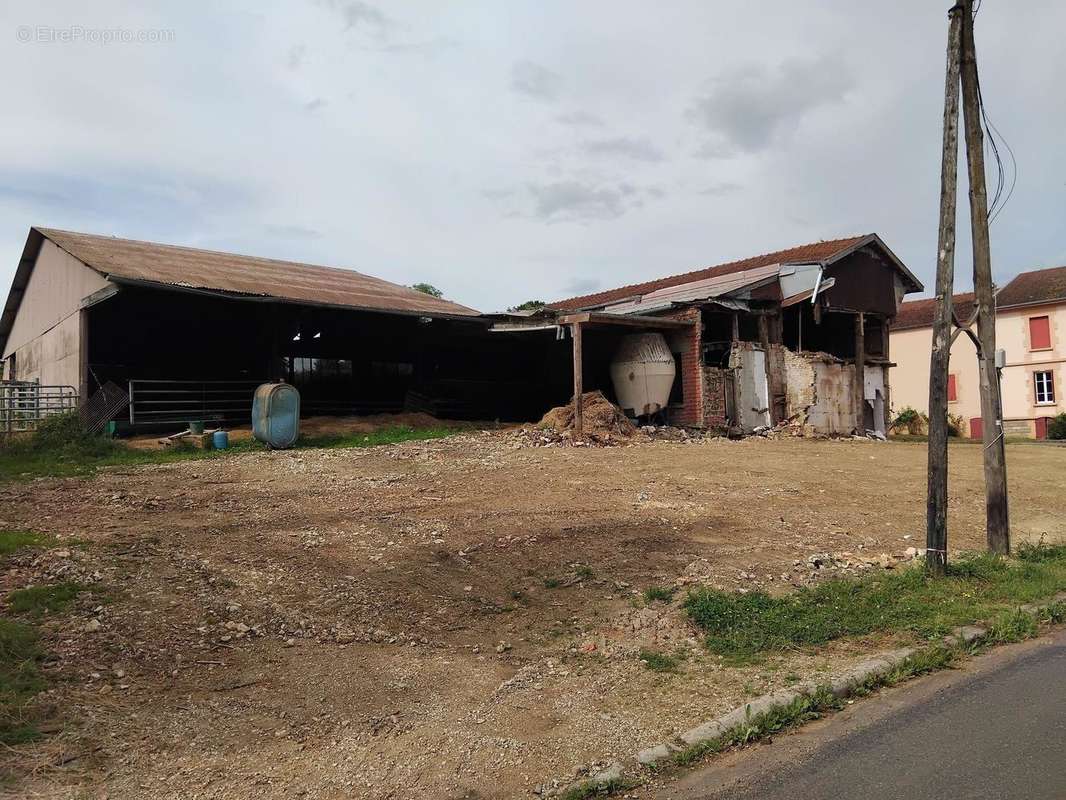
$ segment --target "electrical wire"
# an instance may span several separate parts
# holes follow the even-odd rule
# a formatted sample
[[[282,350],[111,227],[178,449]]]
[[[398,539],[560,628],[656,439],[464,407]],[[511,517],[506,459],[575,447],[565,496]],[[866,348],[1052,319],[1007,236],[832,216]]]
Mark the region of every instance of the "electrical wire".
[[[992,122],[988,114],[978,78],[977,83],[978,98],[982,124],[986,134],[986,140],[996,166],[996,187],[987,210],[987,218],[989,223],[993,222],[1000,214],[1013,194],[1018,181],[1018,167],[1015,153],[1003,135]],[[1010,161],[1009,180],[997,139],[1009,155]],[[975,0],[972,12],[974,18],[981,8],[982,0]]]

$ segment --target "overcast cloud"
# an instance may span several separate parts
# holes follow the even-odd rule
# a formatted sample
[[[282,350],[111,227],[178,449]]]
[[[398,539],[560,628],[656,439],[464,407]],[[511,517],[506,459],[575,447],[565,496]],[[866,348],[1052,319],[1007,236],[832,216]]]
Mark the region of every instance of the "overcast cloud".
[[[457,301],[486,310],[615,286],[825,238],[875,231],[930,286],[935,254],[947,3],[907,0],[892,4],[690,1],[655,6],[634,2],[387,2],[327,0],[165,4],[8,1],[0,9],[3,124],[0,128],[0,280],[9,285],[30,225],[49,226],[350,267],[400,283],[431,282]],[[1066,263],[1066,97],[1059,84],[1066,71],[1066,2],[985,0],[976,22],[982,87],[990,116],[1017,153],[1020,183],[992,230],[995,273],[1001,283],[1020,270]],[[960,185],[958,289],[971,285],[964,173]],[[90,42],[92,31],[165,32],[164,42]],[[40,29],[70,30],[84,31],[78,41],[45,41]]]

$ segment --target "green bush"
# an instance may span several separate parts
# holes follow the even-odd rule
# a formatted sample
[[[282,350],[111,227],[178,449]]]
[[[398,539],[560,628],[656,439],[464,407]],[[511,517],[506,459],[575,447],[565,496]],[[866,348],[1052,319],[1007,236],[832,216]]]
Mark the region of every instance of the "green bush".
[[[1048,439],[1061,440],[1066,439],[1066,412],[1051,418],[1048,425],[1047,434]]]
[[[88,430],[76,412],[66,412],[45,417],[40,423],[36,431],[28,437],[16,438],[5,444],[4,449],[9,452],[35,456],[48,456],[75,459],[105,456],[115,451],[120,445],[108,437]]]
[[[912,435],[920,435],[925,432],[926,420],[926,415],[909,406],[902,409],[894,419],[891,424],[892,429],[897,432],[905,430]]]

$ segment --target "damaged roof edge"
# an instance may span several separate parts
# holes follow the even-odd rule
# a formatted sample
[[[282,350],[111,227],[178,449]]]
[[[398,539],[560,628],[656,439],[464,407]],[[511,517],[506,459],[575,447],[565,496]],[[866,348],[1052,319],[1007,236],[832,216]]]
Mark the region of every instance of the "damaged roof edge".
[[[167,283],[128,278],[107,274],[107,279],[113,283],[120,285],[136,286],[155,290],[188,293],[246,302],[275,303],[354,311],[402,316],[456,320],[486,324],[490,323],[483,315],[457,314],[450,314],[433,311],[420,311],[369,307],[288,298],[265,294],[253,294],[211,289]]]

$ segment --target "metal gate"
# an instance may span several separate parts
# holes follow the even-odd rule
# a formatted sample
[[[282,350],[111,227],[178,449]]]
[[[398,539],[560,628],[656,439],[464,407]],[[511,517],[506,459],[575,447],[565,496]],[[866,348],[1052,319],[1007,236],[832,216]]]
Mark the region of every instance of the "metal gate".
[[[36,430],[41,421],[50,415],[76,411],[78,407],[78,392],[73,386],[59,385],[42,385],[35,381],[0,381],[0,433],[5,435]]]
[[[184,424],[192,420],[206,421],[249,422],[254,391],[263,381],[201,381],[129,380],[129,424],[135,425]]]

